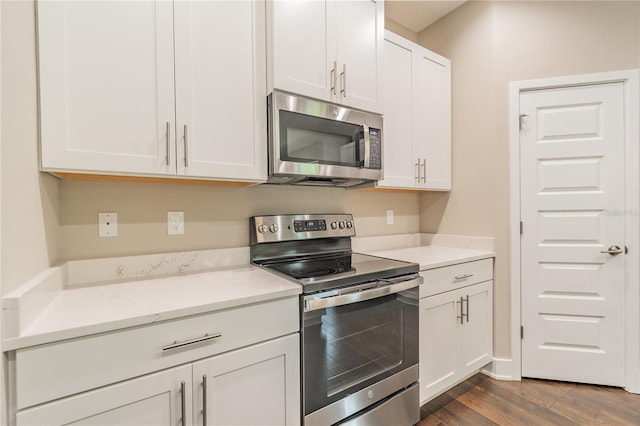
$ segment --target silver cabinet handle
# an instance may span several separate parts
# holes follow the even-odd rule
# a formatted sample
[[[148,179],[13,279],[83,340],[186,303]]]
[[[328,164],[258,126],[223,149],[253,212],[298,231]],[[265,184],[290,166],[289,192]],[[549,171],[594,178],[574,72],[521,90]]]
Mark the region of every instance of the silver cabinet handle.
[[[207,426],[207,376],[203,375],[202,379],[203,397],[203,407],[202,412],[203,422],[203,426]]]
[[[422,166],[423,171],[422,172],[422,182],[425,183],[426,183],[426,159],[423,159]]]
[[[182,381],[181,384],[181,422],[182,426],[187,426],[186,423],[186,385],[184,381]]]
[[[614,256],[615,256],[624,252],[625,251],[618,246],[617,245],[613,245],[606,250],[600,251],[600,253],[607,254]]]
[[[166,122],[166,165],[169,166],[170,164],[170,122]]]
[[[223,335],[220,333],[215,333],[213,334],[205,334],[205,336],[196,338],[190,340],[179,342],[175,341],[171,344],[162,347],[162,351],[166,351],[198,343],[218,338]]]
[[[341,89],[340,91],[343,97],[346,97],[347,95],[346,80],[346,64],[343,64],[343,70],[341,74],[340,73],[341,79]]]
[[[457,280],[455,281],[466,279],[474,276],[474,274],[462,274],[464,275],[460,275],[454,276],[454,280]]]
[[[188,132],[188,127],[185,123],[183,131],[184,135],[184,157],[185,167],[188,167],[189,165],[188,145],[188,137],[187,130]]]
[[[331,87],[331,91],[333,95],[337,94],[336,90],[337,82],[337,63],[335,60],[333,63],[333,67],[330,73]]]
[[[415,163],[416,171],[416,179],[419,184],[420,180],[420,158],[418,158],[417,161],[416,165]]]
[[[458,303],[460,306],[460,315],[456,317],[456,318],[460,320],[460,322],[461,326],[464,322],[463,303],[464,300],[462,296],[461,296],[459,301],[455,302]]]
[[[467,323],[469,323],[469,295],[466,295],[465,299],[466,305],[466,315],[465,313]]]

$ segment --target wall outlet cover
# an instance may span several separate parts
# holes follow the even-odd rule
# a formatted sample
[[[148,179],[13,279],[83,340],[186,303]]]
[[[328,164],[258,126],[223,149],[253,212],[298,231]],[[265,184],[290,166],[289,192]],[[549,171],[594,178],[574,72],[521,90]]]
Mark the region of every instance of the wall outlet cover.
[[[184,211],[169,211],[167,213],[168,235],[180,235],[184,234]]]

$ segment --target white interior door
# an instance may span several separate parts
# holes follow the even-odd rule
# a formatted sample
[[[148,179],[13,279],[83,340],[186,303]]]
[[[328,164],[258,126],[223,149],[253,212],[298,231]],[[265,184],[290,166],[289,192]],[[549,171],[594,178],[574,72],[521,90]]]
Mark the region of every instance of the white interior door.
[[[625,248],[624,195],[624,95],[622,82],[531,91],[520,94],[521,132],[521,213],[523,228],[521,243],[522,323],[523,327],[522,354],[522,376],[621,386],[625,384],[625,254],[602,253],[613,246]]]

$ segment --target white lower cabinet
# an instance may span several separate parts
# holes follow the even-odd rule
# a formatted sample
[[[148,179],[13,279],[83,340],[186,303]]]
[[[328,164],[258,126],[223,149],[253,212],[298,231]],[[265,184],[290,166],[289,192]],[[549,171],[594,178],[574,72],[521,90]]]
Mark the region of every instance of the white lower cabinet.
[[[155,425],[290,425],[299,423],[299,335],[295,334],[213,357],[180,367],[173,368],[20,411],[16,422],[17,426],[36,425]]]
[[[294,425],[300,423],[300,370],[298,297],[294,296],[234,307],[181,318],[19,349],[15,351],[11,369],[15,382],[10,390],[16,412],[11,414],[8,424],[25,425],[147,425],[151,426],[226,425]]]
[[[202,361],[193,364],[194,390],[195,402],[194,425],[289,425],[298,424],[300,420],[300,396],[299,334],[243,349]]]
[[[140,425],[171,426],[181,424],[191,424],[191,409],[185,410],[186,422],[181,423],[182,403],[181,383],[185,383],[185,399],[191,401],[191,387],[186,385],[191,383],[191,366],[188,365],[145,376],[70,397],[22,411],[17,414],[16,422],[17,426],[36,425]],[[185,404],[185,409],[189,408],[190,404]]]
[[[492,361],[493,335],[493,295],[492,260],[489,259],[422,272],[425,279],[424,288],[442,289],[447,280],[453,289],[435,294],[428,294],[420,299],[420,400],[422,405],[473,374]],[[487,277],[491,279],[481,282],[476,281]],[[452,276],[448,280],[443,278],[448,274]],[[432,282],[437,278],[441,282]]]

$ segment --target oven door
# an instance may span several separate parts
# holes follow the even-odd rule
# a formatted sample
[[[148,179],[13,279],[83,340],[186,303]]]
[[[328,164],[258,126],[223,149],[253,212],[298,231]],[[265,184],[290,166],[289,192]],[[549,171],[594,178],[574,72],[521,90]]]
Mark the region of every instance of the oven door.
[[[327,425],[339,422],[403,390],[418,381],[418,287],[423,279],[416,274],[407,279],[366,284],[302,297],[302,317],[303,409],[306,425],[322,424]],[[419,403],[416,398],[415,407],[409,408],[419,413]]]

